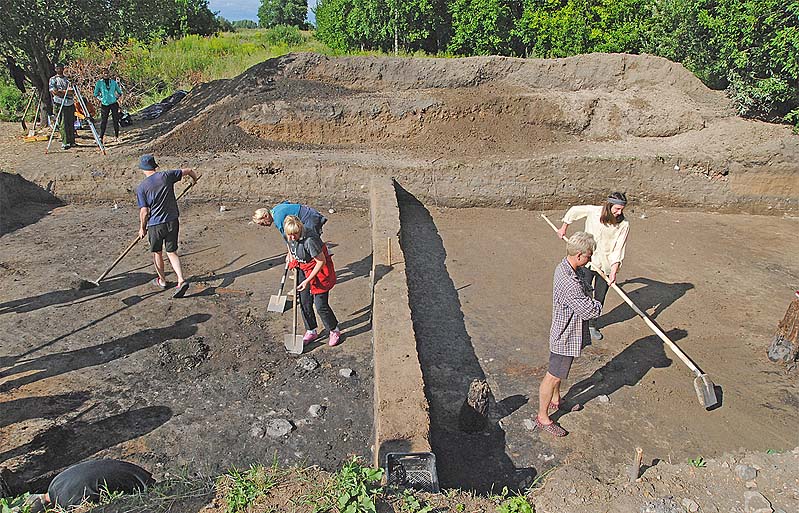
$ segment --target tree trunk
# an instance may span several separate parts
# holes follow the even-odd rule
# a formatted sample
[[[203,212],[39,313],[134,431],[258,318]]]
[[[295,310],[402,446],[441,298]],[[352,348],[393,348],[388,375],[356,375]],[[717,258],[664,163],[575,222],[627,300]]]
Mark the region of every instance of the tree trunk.
[[[485,380],[478,380],[476,379],[471,382],[467,396],[461,408],[459,416],[459,427],[462,431],[472,433],[482,431],[486,426],[488,421],[489,399],[490,390],[489,386]]]
[[[777,331],[768,349],[768,356],[771,361],[776,362],[782,362],[790,365],[795,363],[799,358],[799,296],[791,302],[782,321],[779,323]]]

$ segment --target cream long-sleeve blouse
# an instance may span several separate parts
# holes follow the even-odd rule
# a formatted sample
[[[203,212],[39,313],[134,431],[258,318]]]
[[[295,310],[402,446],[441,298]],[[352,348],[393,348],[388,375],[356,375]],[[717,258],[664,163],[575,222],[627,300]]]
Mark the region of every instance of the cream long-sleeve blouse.
[[[564,223],[570,224],[579,219],[585,218],[585,231],[593,235],[597,243],[597,247],[591,260],[592,266],[596,266],[606,274],[610,273],[612,264],[617,263],[621,264],[625,255],[625,250],[629,229],[629,222],[625,220],[616,225],[604,225],[600,221],[603,206],[585,205],[570,207],[563,219]]]

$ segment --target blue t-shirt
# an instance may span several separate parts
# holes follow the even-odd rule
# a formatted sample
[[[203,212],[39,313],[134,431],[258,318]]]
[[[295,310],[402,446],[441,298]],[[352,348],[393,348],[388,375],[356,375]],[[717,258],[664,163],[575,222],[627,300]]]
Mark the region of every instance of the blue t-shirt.
[[[274,224],[280,232],[285,237],[283,225],[286,216],[292,215],[299,218],[307,230],[314,232],[317,236],[321,236],[322,232],[322,226],[327,222],[327,218],[313,208],[304,205],[291,203],[285,201],[275,206],[271,211]]]
[[[285,218],[290,215],[299,217],[301,204],[295,204],[284,201],[274,207],[271,211],[275,227],[280,231],[281,235],[285,236],[283,225]]]
[[[182,179],[182,170],[179,169],[154,173],[139,184],[136,190],[138,205],[141,209],[145,207],[150,208],[150,215],[147,226],[153,226],[178,219],[179,215],[178,207],[174,192],[174,184]]]

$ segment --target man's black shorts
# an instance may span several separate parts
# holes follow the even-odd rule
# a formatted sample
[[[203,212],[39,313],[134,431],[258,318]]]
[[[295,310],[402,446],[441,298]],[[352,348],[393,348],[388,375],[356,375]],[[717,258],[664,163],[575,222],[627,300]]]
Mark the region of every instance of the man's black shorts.
[[[179,220],[176,220],[151,226],[148,227],[149,240],[150,244],[151,252],[159,253],[164,249],[169,253],[173,253],[177,251],[178,245]]]
[[[550,355],[548,372],[553,376],[563,380],[568,379],[569,372],[574,359],[574,357],[561,355],[551,352]]]

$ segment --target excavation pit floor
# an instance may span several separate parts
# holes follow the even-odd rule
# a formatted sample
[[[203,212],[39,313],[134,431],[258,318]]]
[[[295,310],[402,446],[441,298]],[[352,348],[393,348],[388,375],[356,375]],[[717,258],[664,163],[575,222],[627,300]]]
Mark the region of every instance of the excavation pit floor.
[[[799,421],[797,377],[767,360],[766,349],[799,284],[797,218],[705,213],[628,207],[631,231],[626,258],[618,279],[620,285],[709,376],[721,390],[721,407],[707,412],[698,401],[692,382],[694,376],[611,289],[599,325],[605,338],[586,347],[561,390],[584,406],[582,411],[553,416],[571,433],[561,440],[529,429],[537,407],[538,385],[547,368],[553,270],[565,254],[565,246],[536,212],[483,209],[437,209],[399,191],[410,298],[422,366],[431,407],[432,443],[438,462],[442,486],[458,485],[482,490],[521,487],[554,466],[579,461],[599,478],[614,479],[633,458],[635,446],[643,448],[646,466],[661,461],[683,462],[700,456],[707,458],[743,448],[758,451],[792,449],[796,444],[795,424]],[[467,435],[457,430],[458,411],[473,378],[486,378],[492,390],[494,427],[479,435]],[[562,212],[549,212],[549,218],[559,225]],[[571,227],[570,234],[580,228],[580,221]]]
[[[343,334],[341,346],[328,348],[326,336],[306,348],[306,355],[315,359],[319,367],[307,371],[298,358],[285,353],[282,336],[291,332],[292,313],[290,304],[282,315],[265,311],[271,294],[276,294],[284,268],[285,247],[276,229],[247,224],[256,205],[228,205],[223,213],[217,205],[181,202],[181,263],[192,284],[185,298],[173,299],[150,282],[155,275],[147,243],[139,243],[96,289],[75,290],[78,279],[96,279],[136,236],[138,210],[131,205],[67,205],[40,212],[41,218],[3,235],[0,256],[0,401],[2,411],[0,464],[9,471],[4,477],[14,491],[44,488],[54,472],[88,457],[119,457],[141,464],[158,476],[180,467],[210,475],[254,463],[314,464],[333,470],[351,455],[370,456],[372,432],[372,369],[369,278],[371,251],[367,212],[354,210],[332,213],[324,231],[338,271],[338,283],[331,293],[331,305],[338,316]],[[322,405],[321,417],[309,413],[311,405]],[[343,368],[355,371],[350,377],[340,375]]]

